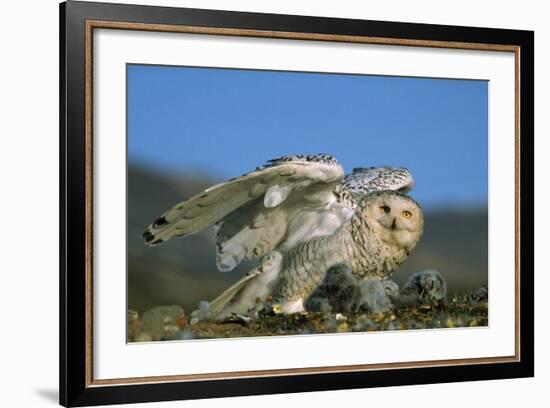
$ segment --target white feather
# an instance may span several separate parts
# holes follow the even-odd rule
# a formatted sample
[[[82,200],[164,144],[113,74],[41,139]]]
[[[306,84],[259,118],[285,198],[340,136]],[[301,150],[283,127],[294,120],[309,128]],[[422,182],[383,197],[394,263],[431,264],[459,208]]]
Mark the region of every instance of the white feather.
[[[269,187],[265,194],[264,199],[264,206],[267,208],[272,208],[277,206],[283,202],[288,196],[291,190],[290,186],[283,186],[275,185],[270,187]]]

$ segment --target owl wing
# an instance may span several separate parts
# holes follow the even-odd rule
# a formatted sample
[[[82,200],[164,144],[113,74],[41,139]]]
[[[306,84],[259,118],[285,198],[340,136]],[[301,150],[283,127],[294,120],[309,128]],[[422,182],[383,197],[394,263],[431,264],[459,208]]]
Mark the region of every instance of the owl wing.
[[[356,205],[350,194],[345,192],[340,185],[344,172],[337,160],[329,155],[283,156],[272,160],[264,166],[242,176],[213,186],[168,210],[151,224],[144,233],[143,237],[147,245],[158,245],[174,237],[183,237],[200,231],[212,225],[217,224],[217,268],[224,271],[231,270],[244,259],[254,259],[284,244],[291,246],[316,236],[332,233],[351,218]]]
[[[354,168],[351,174],[346,175],[343,181],[343,185],[358,199],[374,191],[389,190],[394,190],[405,193],[411,190],[414,186],[414,179],[408,169],[401,167],[392,167],[385,166],[381,167]]]
[[[356,207],[356,201],[374,191],[393,190],[405,193],[414,188],[414,180],[409,170],[403,167],[384,167],[354,168],[351,174],[346,175],[340,184],[330,185],[331,191],[326,185],[321,187],[312,185],[299,196],[294,195],[277,208],[265,208],[260,201],[251,202],[247,207],[231,213],[217,225],[217,264],[221,271],[225,268],[231,269],[243,259],[253,259],[263,255],[278,246],[283,250],[288,250],[301,243],[319,237],[331,235],[350,220]],[[252,221],[249,217],[254,214]]]

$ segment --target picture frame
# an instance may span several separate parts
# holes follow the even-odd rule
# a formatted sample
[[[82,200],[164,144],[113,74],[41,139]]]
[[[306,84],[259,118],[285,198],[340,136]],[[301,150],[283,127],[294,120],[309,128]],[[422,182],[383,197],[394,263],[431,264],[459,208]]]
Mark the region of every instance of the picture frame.
[[[63,406],[80,406],[314,391],[526,377],[534,376],[534,32],[527,31],[282,15],[68,1],[60,5],[60,401]],[[94,249],[98,235],[94,231],[94,220],[100,216],[94,207],[95,171],[101,164],[94,148],[94,111],[98,109],[94,96],[94,34],[101,29],[125,32],[186,34],[227,38],[253,38],[317,43],[374,45],[382,47],[404,47],[410,51],[410,59],[419,50],[453,50],[510,53],[514,59],[514,160],[507,164],[514,171],[513,196],[514,255],[514,296],[508,300],[514,307],[513,328],[514,351],[511,355],[429,360],[416,359],[387,363],[327,365],[193,373],[180,375],[130,375],[112,378],[95,378],[96,353],[101,353],[95,323],[94,305],[102,295],[94,291],[94,272],[98,265],[94,260]],[[512,183],[491,173],[489,183]]]

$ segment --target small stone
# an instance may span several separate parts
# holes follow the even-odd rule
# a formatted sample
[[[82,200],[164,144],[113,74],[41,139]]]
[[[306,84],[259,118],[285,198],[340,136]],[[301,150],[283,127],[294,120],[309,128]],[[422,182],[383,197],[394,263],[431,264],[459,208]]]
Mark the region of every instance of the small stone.
[[[138,339],[150,338],[151,341],[164,340],[172,340],[179,339],[181,333],[177,323],[178,320],[184,317],[184,312],[181,306],[173,305],[175,306],[161,306],[153,308],[145,312],[136,336],[136,341],[149,341],[149,340],[138,340]]]
[[[348,318],[341,313],[337,313],[335,316],[336,320],[340,321],[344,321]]]
[[[191,317],[190,324],[195,324],[199,322],[208,322],[214,320],[214,316],[210,308],[210,303],[204,300],[199,302],[198,308],[191,313]]]

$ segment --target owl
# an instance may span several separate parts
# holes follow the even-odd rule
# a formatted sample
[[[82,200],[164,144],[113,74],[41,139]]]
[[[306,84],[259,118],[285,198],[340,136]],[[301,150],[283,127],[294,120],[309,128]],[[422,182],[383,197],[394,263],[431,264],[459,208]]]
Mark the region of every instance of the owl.
[[[230,314],[243,314],[254,307],[257,297],[271,297],[278,302],[283,313],[304,312],[304,303],[321,283],[330,267],[339,263],[348,265],[356,279],[374,278],[385,279],[404,261],[420,239],[423,231],[423,214],[420,206],[406,194],[415,184],[408,169],[397,167],[379,167],[357,168],[346,177],[342,167],[333,156],[326,154],[284,156],[273,160],[251,172],[211,187],[176,205],[155,220],[143,234],[145,244],[152,246],[159,245],[172,238],[181,238],[214,225],[216,230],[216,264],[220,271],[230,271],[244,260],[259,259],[258,265],[242,278],[210,303],[210,311],[221,318]]]
[[[447,284],[441,273],[435,270],[423,270],[415,273],[411,275],[401,290],[400,297],[400,302],[404,304],[425,303],[429,303],[433,302],[438,303],[445,303],[447,298]]]
[[[396,283],[390,280],[386,280],[370,279],[368,278],[363,280],[360,289],[361,297],[358,303],[359,309],[374,313],[384,313],[392,310],[399,296],[399,289]]]

